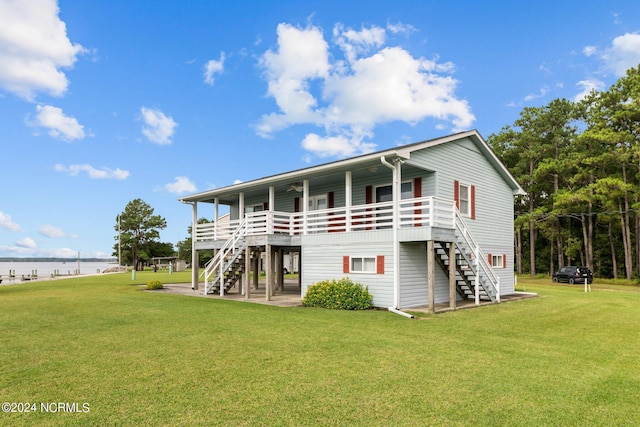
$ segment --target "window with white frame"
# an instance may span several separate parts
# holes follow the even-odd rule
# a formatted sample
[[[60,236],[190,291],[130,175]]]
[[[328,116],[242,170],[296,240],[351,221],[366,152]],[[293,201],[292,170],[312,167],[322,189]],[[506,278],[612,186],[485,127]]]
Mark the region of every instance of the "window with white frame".
[[[470,189],[470,185],[459,183],[459,211],[463,214],[470,215],[471,198]]]
[[[264,210],[264,204],[255,204],[257,205],[253,205],[247,206],[245,208],[245,213],[250,213],[259,212]]]
[[[505,260],[504,255],[491,255],[491,265],[492,267],[503,268],[504,266],[504,262]]]
[[[376,257],[351,257],[350,268],[351,273],[376,273]]]
[[[343,273],[347,274],[351,273],[374,274],[385,274],[385,267],[384,269],[385,259],[384,255],[370,256],[349,256],[345,255],[343,258]]]

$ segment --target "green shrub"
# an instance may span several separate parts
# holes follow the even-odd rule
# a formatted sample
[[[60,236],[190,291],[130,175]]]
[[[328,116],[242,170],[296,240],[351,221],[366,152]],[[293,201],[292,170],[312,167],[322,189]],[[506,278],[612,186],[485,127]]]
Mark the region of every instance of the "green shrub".
[[[153,290],[162,289],[163,287],[163,283],[158,280],[152,280],[147,283],[147,289],[149,290]]]
[[[361,310],[373,308],[372,300],[373,296],[369,293],[368,288],[358,283],[354,283],[348,278],[344,278],[339,280],[327,280],[316,283],[310,286],[302,300],[303,307],[318,307],[332,309],[355,310]]]

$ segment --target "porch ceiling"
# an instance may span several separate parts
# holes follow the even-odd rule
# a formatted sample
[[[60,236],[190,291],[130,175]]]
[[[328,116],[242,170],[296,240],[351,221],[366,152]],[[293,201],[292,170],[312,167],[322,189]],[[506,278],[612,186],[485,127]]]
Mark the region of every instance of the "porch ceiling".
[[[379,155],[375,157],[364,159],[356,164],[350,162],[343,164],[339,162],[333,163],[331,168],[314,167],[263,178],[216,189],[179,199],[184,202],[190,202],[213,203],[215,197],[219,198],[219,203],[225,205],[236,203],[240,192],[244,192],[245,197],[267,194],[270,186],[274,186],[276,194],[285,192],[291,189],[292,184],[302,185],[304,179],[308,179],[310,188],[337,182],[344,182],[345,172],[351,171],[353,180],[365,178],[370,175],[388,172],[390,180],[392,171],[381,163]],[[412,166],[406,165],[401,169],[408,172],[416,169]],[[399,156],[391,154],[385,157],[389,160]]]

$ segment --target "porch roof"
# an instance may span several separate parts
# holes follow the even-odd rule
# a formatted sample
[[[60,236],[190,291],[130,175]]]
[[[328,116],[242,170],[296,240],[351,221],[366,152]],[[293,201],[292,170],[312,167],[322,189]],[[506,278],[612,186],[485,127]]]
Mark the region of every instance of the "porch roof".
[[[381,162],[382,155],[388,160],[399,159],[410,159],[411,153],[432,146],[465,138],[470,138],[493,165],[498,172],[512,188],[514,194],[526,194],[520,186],[484,140],[476,130],[472,130],[447,136],[401,146],[310,167],[265,177],[193,194],[179,199],[182,203],[197,202],[213,202],[213,198],[218,198],[220,203],[229,204],[236,200],[240,192],[250,193],[268,191],[269,186],[274,186],[276,192],[286,191],[290,189],[293,184],[302,184],[302,180],[309,179],[316,185],[331,180],[333,176],[352,171],[354,179],[360,174],[364,174],[376,167],[387,169]]]

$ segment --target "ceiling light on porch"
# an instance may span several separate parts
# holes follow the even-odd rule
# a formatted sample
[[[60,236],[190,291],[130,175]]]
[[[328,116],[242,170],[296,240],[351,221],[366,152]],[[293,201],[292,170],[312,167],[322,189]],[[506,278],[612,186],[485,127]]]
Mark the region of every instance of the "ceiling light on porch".
[[[303,186],[299,183],[292,183],[287,191],[288,192],[292,191],[301,192],[303,191]]]

